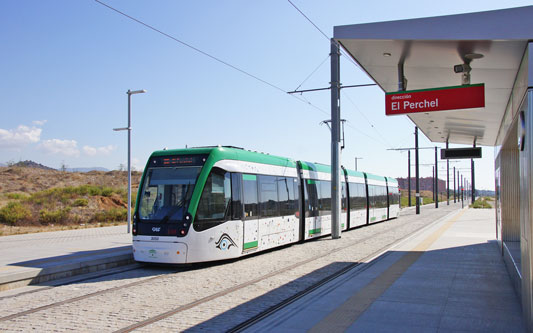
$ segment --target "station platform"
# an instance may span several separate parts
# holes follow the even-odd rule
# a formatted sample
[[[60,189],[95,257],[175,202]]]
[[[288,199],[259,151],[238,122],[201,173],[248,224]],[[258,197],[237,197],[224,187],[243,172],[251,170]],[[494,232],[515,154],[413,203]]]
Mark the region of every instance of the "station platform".
[[[464,208],[436,222],[430,227],[412,236],[401,243],[291,303],[244,330],[248,332],[455,332],[525,332],[522,321],[520,300],[512,285],[495,238],[494,209],[472,209]]]
[[[120,226],[82,229],[7,236],[0,237],[0,291],[69,278],[79,275],[105,270],[134,263],[131,246],[132,242],[131,235],[127,233],[127,225]]]

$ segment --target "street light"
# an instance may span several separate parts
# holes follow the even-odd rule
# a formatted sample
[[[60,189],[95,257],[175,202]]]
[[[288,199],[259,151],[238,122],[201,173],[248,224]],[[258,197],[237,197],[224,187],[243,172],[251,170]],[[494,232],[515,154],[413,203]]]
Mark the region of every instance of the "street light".
[[[130,233],[131,227],[131,95],[134,94],[146,93],[146,90],[139,90],[133,91],[129,90],[127,91],[128,99],[128,126],[123,128],[114,128],[113,131],[119,131],[128,130],[128,192],[127,215],[127,232]]]

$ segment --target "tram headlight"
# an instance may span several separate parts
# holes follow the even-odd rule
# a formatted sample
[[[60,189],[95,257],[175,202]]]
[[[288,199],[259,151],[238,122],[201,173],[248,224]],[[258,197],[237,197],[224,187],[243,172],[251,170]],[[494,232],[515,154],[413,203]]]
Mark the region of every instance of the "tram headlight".
[[[137,234],[137,220],[135,215],[133,216],[132,227],[132,235],[136,236]]]

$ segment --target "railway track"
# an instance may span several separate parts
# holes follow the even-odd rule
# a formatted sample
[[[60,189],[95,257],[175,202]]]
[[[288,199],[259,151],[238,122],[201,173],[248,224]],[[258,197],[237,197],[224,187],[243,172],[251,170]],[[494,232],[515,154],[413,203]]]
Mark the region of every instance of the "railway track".
[[[128,332],[152,325],[178,314],[208,305],[215,300],[225,298],[232,294],[269,280],[288,275],[292,271],[298,270],[304,266],[332,257],[341,252],[351,250],[362,244],[362,239],[354,237],[340,246],[332,249],[326,253],[317,254],[263,274],[254,277],[244,282],[235,284],[179,305],[165,308],[166,310],[115,330],[115,332]],[[400,233],[401,229],[406,229],[406,223],[401,223],[387,228],[387,222],[379,224],[386,232],[376,233],[364,239],[365,244],[378,243],[378,238],[391,240],[386,242],[380,241],[380,247],[360,258],[356,258],[355,262],[348,262],[341,264],[340,268],[318,277],[309,285],[300,286],[298,290],[291,294],[286,296],[283,300],[267,305],[265,309],[261,309],[239,323],[232,323],[224,329],[236,332],[241,331],[250,325],[326,283],[367,261],[377,256],[385,250],[406,238],[405,233]],[[131,293],[155,282],[162,282],[163,279],[168,278],[168,274],[163,274],[142,279],[138,281],[127,283],[50,303],[0,317],[0,330],[4,323],[63,306],[94,298],[102,297],[114,294],[120,291]],[[224,264],[198,265],[175,270],[173,277],[188,271],[212,270],[223,265],[233,265],[251,258],[246,256],[245,258]],[[416,230],[408,230],[408,235],[421,230],[433,224],[429,222],[420,224]],[[409,213],[401,217],[405,219],[415,214]],[[441,210],[440,215],[445,216],[445,211]],[[363,228],[350,232],[355,233],[359,230],[367,230]],[[263,256],[266,254],[258,254],[257,257]],[[276,249],[269,253],[277,253]],[[404,236],[395,237],[399,234]],[[285,251],[290,248],[280,250]]]

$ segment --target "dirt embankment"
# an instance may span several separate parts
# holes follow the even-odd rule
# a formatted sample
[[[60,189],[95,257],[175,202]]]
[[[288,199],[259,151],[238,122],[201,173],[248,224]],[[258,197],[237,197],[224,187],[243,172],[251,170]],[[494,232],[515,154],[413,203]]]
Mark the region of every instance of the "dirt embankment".
[[[127,220],[127,171],[92,171],[87,173],[58,171],[27,167],[13,166],[15,167],[0,167],[0,226],[4,226],[0,233],[8,227],[11,229],[19,227],[37,227],[95,225],[121,222]],[[134,203],[141,176],[141,172],[132,172],[132,203]]]

